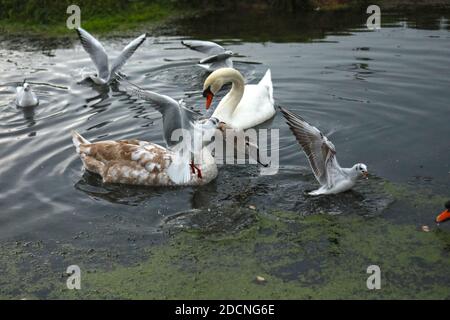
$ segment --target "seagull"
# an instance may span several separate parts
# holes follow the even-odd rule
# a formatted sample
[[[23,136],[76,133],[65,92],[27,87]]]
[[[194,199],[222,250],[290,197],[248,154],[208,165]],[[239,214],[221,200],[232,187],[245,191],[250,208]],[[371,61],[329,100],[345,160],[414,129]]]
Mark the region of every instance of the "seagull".
[[[308,193],[311,195],[337,194],[352,189],[355,185],[358,179],[363,178],[368,178],[367,165],[360,163],[356,164],[351,168],[343,168],[337,163],[335,145],[315,127],[311,125],[299,116],[281,107],[279,107],[286,120],[288,125],[308,158],[312,170],[317,180],[322,186],[318,189]]]
[[[438,215],[436,219],[436,223],[440,223],[445,221],[449,219],[450,219],[450,200],[446,202],[445,205],[446,210],[445,210],[440,214]]]
[[[203,68],[210,72],[212,72],[218,69],[227,67],[229,68],[233,68],[233,62],[231,58],[234,54],[233,52],[225,49],[221,46],[215,43],[210,41],[190,40],[184,40],[180,42],[187,48],[209,55],[207,57],[199,61],[198,65]]]
[[[20,107],[33,107],[38,105],[39,101],[37,97],[33,91],[32,90],[29,84],[24,80],[22,85],[17,87],[16,90],[16,105]]]
[[[141,99],[154,104],[156,110],[162,114],[163,126],[163,134],[167,147],[172,150],[177,150],[182,146],[186,148],[186,146],[180,143],[177,136],[172,136],[179,130],[184,130],[177,132],[189,134],[192,139],[197,139],[202,135],[204,140],[210,142],[215,133],[211,128],[215,127],[223,134],[223,138],[226,140],[229,134],[234,140],[234,137],[245,138],[245,134],[244,130],[234,128],[223,121],[213,116],[204,116],[188,108],[183,100],[177,101],[171,97],[146,90],[118,75],[118,81],[127,83],[126,89],[129,93],[138,97]],[[260,150],[257,144],[251,141],[245,140],[245,152],[257,162],[260,166],[267,167],[269,164],[261,157]],[[196,154],[195,140],[193,145],[187,146],[187,149]],[[233,145],[236,149],[237,144]]]
[[[134,53],[145,40],[148,34],[143,34],[132,41],[125,47],[117,58],[113,60],[111,66],[109,66],[108,57],[102,44],[95,38],[85,30],[81,28],[76,29],[82,45],[84,49],[89,55],[95,65],[97,70],[97,74],[93,76],[88,76],[97,84],[109,84],[115,79],[116,75],[121,68]]]
[[[134,95],[143,100],[152,103],[157,111],[161,113],[163,122],[163,135],[167,146],[171,148],[178,144],[178,141],[175,141],[171,138],[174,132],[179,129],[186,130],[191,132],[196,128],[196,124],[204,123],[207,119],[201,119],[201,114],[198,113],[188,108],[182,99],[178,101],[168,96],[147,90],[127,80],[119,75],[116,76],[122,84],[126,83],[125,88],[128,93]]]

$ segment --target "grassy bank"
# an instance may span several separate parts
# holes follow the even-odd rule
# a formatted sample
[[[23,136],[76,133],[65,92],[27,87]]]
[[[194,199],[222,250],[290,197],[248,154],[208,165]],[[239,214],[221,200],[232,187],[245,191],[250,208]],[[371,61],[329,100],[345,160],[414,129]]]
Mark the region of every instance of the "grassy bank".
[[[123,33],[137,29],[149,30],[160,25],[169,25],[169,21],[188,15],[200,16],[210,11],[229,10],[244,15],[250,11],[261,11],[274,10],[293,13],[338,11],[345,10],[363,10],[370,2],[365,0],[260,0],[251,2],[212,0],[207,1],[201,0],[172,0],[168,1],[158,0],[105,0],[100,2],[92,0],[79,0],[75,2],[81,9],[81,21],[82,27],[95,33]],[[73,35],[73,32],[66,27],[66,21],[69,16],[66,12],[68,6],[74,3],[70,0],[57,1],[43,0],[31,0],[18,2],[13,0],[0,0],[0,30],[3,35],[14,34],[33,34],[47,37]],[[421,10],[425,7],[444,9],[450,8],[450,0],[431,0],[418,2],[413,0],[399,0],[389,1],[381,0],[377,2],[383,10]]]
[[[76,1],[81,10],[81,27],[96,33],[108,33],[113,31],[122,32],[139,28],[150,28],[166,21],[170,18],[180,16],[190,11],[182,10],[169,1],[121,1],[109,0],[100,2],[88,0]],[[7,34],[22,33],[51,36],[62,36],[74,33],[66,27],[66,20],[71,15],[66,13],[67,8],[73,1],[29,1],[21,2],[6,0],[0,0],[0,31]],[[46,4],[42,7],[42,2]]]

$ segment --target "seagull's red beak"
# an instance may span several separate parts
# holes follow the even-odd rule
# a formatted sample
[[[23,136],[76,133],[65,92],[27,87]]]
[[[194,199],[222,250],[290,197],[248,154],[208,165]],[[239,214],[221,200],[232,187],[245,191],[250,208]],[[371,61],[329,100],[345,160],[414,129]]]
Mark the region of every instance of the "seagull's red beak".
[[[209,86],[208,88],[203,91],[203,97],[207,98],[206,99],[206,109],[207,111],[210,107],[212,103],[214,96],[214,95],[211,91]]]
[[[450,219],[450,210],[448,209],[446,209],[446,210],[442,212],[442,213],[437,216],[436,221],[438,223],[444,222],[445,221],[449,219]]]

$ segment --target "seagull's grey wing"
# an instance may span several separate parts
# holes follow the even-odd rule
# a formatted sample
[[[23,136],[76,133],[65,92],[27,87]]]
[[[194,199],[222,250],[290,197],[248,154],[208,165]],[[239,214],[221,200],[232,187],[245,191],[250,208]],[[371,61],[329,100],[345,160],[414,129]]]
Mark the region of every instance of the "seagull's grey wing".
[[[321,185],[326,185],[330,186],[329,182],[335,178],[331,179],[330,178],[328,170],[330,164],[334,166],[332,162],[335,157],[336,152],[332,143],[315,127],[306,122],[304,119],[285,109],[280,107],[281,111],[298,142],[302,147],[304,152],[307,156],[311,167],[316,178]]]
[[[81,28],[77,28],[76,30],[79,37],[82,45],[84,49],[89,55],[91,59],[94,63],[97,69],[98,73],[98,77],[102,79],[107,80],[109,76],[109,71],[108,58],[104,48],[101,43],[85,30]]]
[[[172,134],[175,130],[180,129],[191,130],[193,121],[200,116],[197,113],[184,107],[180,103],[168,96],[159,94],[151,91],[145,90],[129,82],[133,87],[127,87],[127,91],[146,101],[153,103],[155,105],[155,109],[162,114],[164,137],[168,146],[171,147],[179,143],[176,141],[172,141]]]
[[[193,50],[209,55],[217,55],[225,52],[225,49],[221,46],[213,42],[208,41],[192,40],[184,40],[180,42],[185,46]]]
[[[209,64],[200,64],[200,63],[197,65],[205,69],[210,72],[213,72],[219,69],[224,68],[233,68],[233,63],[231,59],[226,59],[226,60],[213,63]]]
[[[223,62],[231,57],[232,57],[232,55],[228,53],[220,53],[222,54],[213,55],[205,58],[199,61],[200,64],[214,63],[219,62]]]
[[[145,40],[146,40],[147,34],[142,34],[142,35],[132,41],[123,49],[121,53],[113,62],[111,68],[111,77],[114,77],[115,75],[120,69],[134,53]]]
[[[180,141],[173,141],[172,136],[173,132],[180,129],[191,130],[193,119],[198,116],[196,113],[183,107],[176,101],[170,97],[149,91],[144,91],[133,88],[133,92],[142,99],[151,102],[155,104],[155,109],[162,114],[164,137],[168,146],[170,147],[176,145]]]

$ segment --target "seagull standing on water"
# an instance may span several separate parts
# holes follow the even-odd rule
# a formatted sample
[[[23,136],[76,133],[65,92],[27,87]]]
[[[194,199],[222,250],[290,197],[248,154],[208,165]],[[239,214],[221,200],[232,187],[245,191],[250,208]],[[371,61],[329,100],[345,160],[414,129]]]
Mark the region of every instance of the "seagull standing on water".
[[[39,101],[37,97],[33,91],[32,90],[29,84],[28,84],[25,79],[22,85],[17,87],[16,90],[16,105],[20,107],[33,107],[38,105]]]
[[[116,78],[116,74],[127,61],[145,40],[148,35],[143,34],[132,41],[125,47],[117,58],[113,60],[110,67],[107,55],[104,48],[100,42],[85,30],[81,28],[76,29],[82,45],[84,49],[89,55],[95,65],[97,70],[97,75],[89,77],[97,84],[109,84]]]
[[[368,178],[367,165],[360,163],[356,164],[351,168],[342,168],[337,161],[335,148],[331,141],[325,136],[315,127],[311,125],[302,118],[287,110],[280,107],[281,111],[298,142],[302,147],[304,152],[308,158],[312,170],[316,178],[321,185],[320,188],[309,193],[309,195],[337,194],[352,189],[359,178]]]
[[[210,41],[190,40],[184,40],[180,42],[188,48],[208,55],[209,56],[199,61],[198,65],[203,68],[210,72],[214,71],[221,68],[233,68],[233,62],[231,58],[234,54],[233,52],[225,49],[221,46],[215,43]]]

